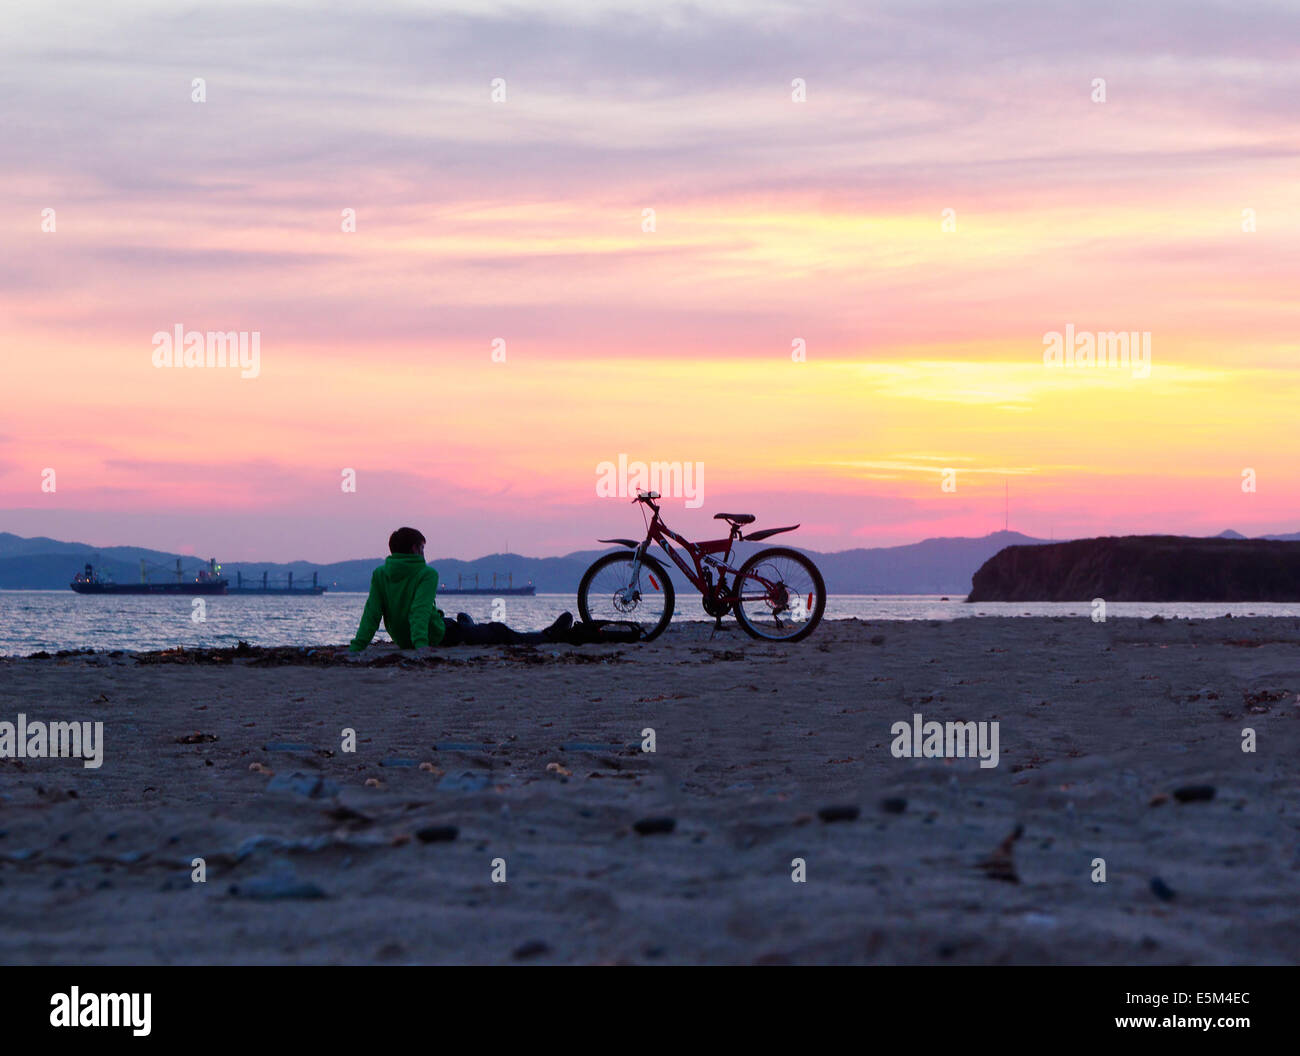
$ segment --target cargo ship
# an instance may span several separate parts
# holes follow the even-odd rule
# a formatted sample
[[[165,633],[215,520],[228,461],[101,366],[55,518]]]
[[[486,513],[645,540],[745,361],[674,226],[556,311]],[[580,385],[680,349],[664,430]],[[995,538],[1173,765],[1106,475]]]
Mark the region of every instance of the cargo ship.
[[[535,596],[535,585],[530,581],[527,585],[516,588],[512,586],[512,574],[507,574],[507,584],[503,587],[497,585],[497,574],[493,573],[492,581],[492,587],[479,587],[477,574],[472,576],[474,587],[463,587],[462,577],[459,573],[457,587],[452,588],[439,584],[438,595],[518,596]]]
[[[236,572],[236,584],[228,587],[226,593],[230,595],[287,596],[316,596],[325,593],[328,587],[318,584],[318,573],[313,573],[311,585],[303,583],[295,586],[293,572],[287,573],[287,582],[279,580],[271,581],[267,573],[263,572],[260,581],[250,580],[250,584],[245,584],[241,572]]]
[[[91,563],[84,565],[84,571],[75,575],[70,585],[71,589],[80,594],[175,595],[225,595],[228,581],[220,575],[219,567],[213,559],[209,561],[208,568],[200,570],[194,578],[187,580],[181,566],[181,560],[177,558],[174,582],[152,582],[148,579],[146,562],[141,560],[140,583],[120,584],[100,578]]]

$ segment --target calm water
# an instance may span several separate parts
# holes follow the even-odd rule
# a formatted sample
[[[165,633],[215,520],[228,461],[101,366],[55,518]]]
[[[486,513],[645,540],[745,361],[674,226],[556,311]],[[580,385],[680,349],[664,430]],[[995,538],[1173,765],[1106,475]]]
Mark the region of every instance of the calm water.
[[[149,650],[186,646],[230,646],[242,639],[256,646],[344,644],[355,634],[365,595],[360,593],[330,593],[312,598],[234,596],[206,598],[206,621],[193,621],[193,599],[140,596],[85,596],[66,591],[0,591],[0,655],[24,655],[36,651],[80,648]],[[958,597],[945,601],[936,596],[883,596],[837,595],[828,600],[827,619],[859,618],[871,620],[941,620],[987,616],[1091,616],[1089,603],[965,603]],[[1228,614],[1300,618],[1300,604],[1161,603],[1113,603],[1108,606],[1108,617],[1164,617],[1209,618]],[[521,630],[540,630],[566,609],[577,614],[575,596],[545,593],[534,597],[504,598],[504,621]],[[444,613],[466,612],[481,622],[492,618],[492,597],[461,596],[439,599]],[[697,598],[679,595],[675,621],[706,619]],[[376,641],[388,640],[382,629]]]

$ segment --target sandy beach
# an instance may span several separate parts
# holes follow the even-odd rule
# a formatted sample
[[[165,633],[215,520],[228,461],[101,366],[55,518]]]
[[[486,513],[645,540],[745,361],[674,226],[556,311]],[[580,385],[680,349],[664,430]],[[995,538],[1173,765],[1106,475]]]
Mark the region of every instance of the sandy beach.
[[[300,653],[104,655],[0,660],[0,721],[103,721],[103,766],[91,770],[75,759],[0,759],[0,961],[7,963],[1294,963],[1300,943],[1295,903],[1300,866],[1300,621],[1260,619],[1179,621],[984,618],[946,622],[827,622],[805,643],[778,647],[684,623],[649,645],[443,650],[426,663],[387,654],[368,666],[347,665],[331,649]],[[896,758],[890,728],[919,714],[928,720],[999,723],[999,760]],[[206,883],[191,880],[193,858],[205,859]],[[1243,729],[1255,730],[1256,752],[1242,752]],[[355,752],[342,751],[345,728],[356,731]],[[793,860],[803,859],[806,882],[792,881]],[[645,729],[654,730],[655,752],[641,751]],[[1106,882],[1094,882],[1095,859],[1105,859]]]

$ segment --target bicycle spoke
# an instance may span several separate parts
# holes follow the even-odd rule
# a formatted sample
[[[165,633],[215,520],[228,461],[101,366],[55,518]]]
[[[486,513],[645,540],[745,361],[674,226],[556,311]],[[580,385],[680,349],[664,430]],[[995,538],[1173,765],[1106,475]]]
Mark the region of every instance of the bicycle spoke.
[[[763,561],[749,569],[743,581],[737,584],[737,611],[761,637],[777,640],[792,638],[800,632],[815,610],[822,590],[808,564],[793,556],[780,555]]]
[[[630,555],[624,559],[609,563],[593,577],[587,591],[587,602],[592,620],[619,621],[630,621],[649,626],[657,624],[665,610],[664,588],[657,573],[643,565],[634,581],[632,574],[632,560]]]

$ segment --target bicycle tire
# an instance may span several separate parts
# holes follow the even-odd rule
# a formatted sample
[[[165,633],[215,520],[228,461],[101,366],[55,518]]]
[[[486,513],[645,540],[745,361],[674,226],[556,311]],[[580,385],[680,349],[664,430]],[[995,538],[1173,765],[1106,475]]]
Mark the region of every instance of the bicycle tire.
[[[675,604],[675,589],[671,579],[660,562],[650,555],[645,555],[641,558],[642,574],[648,573],[656,577],[662,586],[664,610],[654,625],[644,629],[644,641],[650,641],[657,637],[665,630],[673,615]],[[631,550],[604,555],[593,563],[583,575],[578,591],[578,609],[583,622],[594,622],[589,597],[591,586],[596,576],[602,571],[617,563],[626,563],[630,566],[634,555]],[[628,620],[644,627],[641,621],[635,620],[635,609],[609,618]]]
[[[743,592],[743,584],[751,568],[763,562],[782,558],[790,560],[807,570],[814,585],[815,598],[805,623],[798,631],[790,635],[776,636],[764,634],[753,622],[739,599],[733,604],[733,611],[742,629],[753,638],[775,642],[789,642],[800,641],[808,637],[818,626],[824,614],[827,596],[823,577],[814,562],[805,555],[791,548],[777,547],[760,551],[749,558],[741,567],[733,586],[738,598]]]

